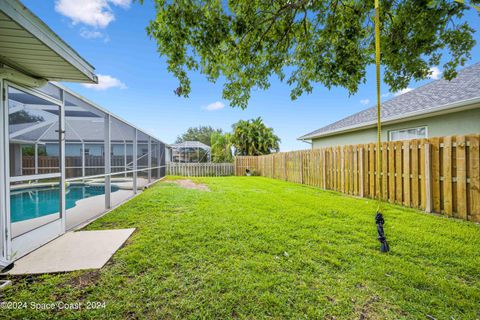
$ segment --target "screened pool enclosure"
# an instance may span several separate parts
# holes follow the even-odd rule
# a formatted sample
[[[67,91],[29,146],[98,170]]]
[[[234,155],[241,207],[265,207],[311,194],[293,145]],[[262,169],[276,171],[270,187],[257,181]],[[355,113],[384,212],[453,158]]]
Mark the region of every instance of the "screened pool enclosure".
[[[6,102],[5,111],[5,143],[9,143],[6,158],[8,170],[7,202],[7,221],[10,230],[12,251],[19,255],[32,249],[44,241],[38,235],[49,237],[87,222],[112,207],[123,202],[151,183],[165,175],[165,144],[153,137],[89,102],[70,91],[50,83],[40,89],[30,89],[5,81]]]
[[[92,66],[58,36],[42,21],[17,0],[1,0],[0,5],[0,88],[1,95],[0,104],[1,120],[0,145],[0,267],[4,266],[55,238],[98,217],[111,208],[134,196],[151,183],[165,176],[165,146],[163,142],[105,110],[54,81],[97,83],[98,79]]]

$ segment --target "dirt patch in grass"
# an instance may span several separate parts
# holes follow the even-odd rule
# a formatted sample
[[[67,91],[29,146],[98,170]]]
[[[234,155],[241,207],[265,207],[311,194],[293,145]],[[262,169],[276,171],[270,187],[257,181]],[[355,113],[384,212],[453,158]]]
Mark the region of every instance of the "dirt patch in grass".
[[[166,182],[171,182],[176,184],[182,187],[183,188],[189,189],[193,189],[205,191],[210,191],[210,190],[207,185],[203,184],[197,184],[192,181],[193,180],[186,179],[183,179],[179,180],[168,181]]]
[[[372,296],[374,297],[369,298],[364,304],[360,312],[359,320],[371,319],[371,317],[370,313],[372,305],[380,300],[381,299],[377,296]]]
[[[81,288],[85,288],[96,283],[100,277],[100,272],[99,270],[95,270],[93,271],[89,271],[82,274],[78,276],[72,278],[67,281],[66,284],[73,287]]]

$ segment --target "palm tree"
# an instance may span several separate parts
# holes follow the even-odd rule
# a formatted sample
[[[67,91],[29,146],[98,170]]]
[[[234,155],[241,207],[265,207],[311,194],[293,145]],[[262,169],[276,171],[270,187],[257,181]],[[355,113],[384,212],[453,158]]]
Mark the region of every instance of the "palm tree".
[[[233,131],[232,142],[236,150],[236,155],[258,155],[269,154],[275,151],[279,151],[280,138],[274,134],[273,128],[270,128],[265,125],[260,117],[250,120],[241,120],[233,125]]]
[[[232,148],[232,144],[231,140],[232,135],[229,133],[224,134],[217,132],[211,134],[211,156],[212,162],[220,163],[225,162],[233,162]]]

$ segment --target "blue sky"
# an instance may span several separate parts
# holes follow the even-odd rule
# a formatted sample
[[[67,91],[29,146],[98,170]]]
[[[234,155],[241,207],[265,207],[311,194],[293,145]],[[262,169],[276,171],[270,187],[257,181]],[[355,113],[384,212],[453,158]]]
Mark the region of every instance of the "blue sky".
[[[297,137],[373,105],[375,97],[374,67],[368,68],[367,83],[360,86],[358,93],[349,97],[347,91],[341,88],[327,89],[317,84],[312,94],[303,96],[292,102],[289,86],[273,78],[269,91],[254,91],[247,110],[228,107],[228,101],[222,100],[222,85],[207,82],[201,74],[192,74],[192,92],[188,99],[178,97],[172,92],[178,85],[177,80],[167,72],[167,66],[163,58],[157,54],[155,41],[147,36],[145,29],[155,12],[152,1],[145,0],[144,5],[128,0],[22,0],[24,4],[44,21],[62,38],[95,67],[100,79],[102,89],[67,83],[66,85],[91,100],[169,143],[190,126],[209,125],[229,131],[232,124],[240,119],[248,119],[261,116],[266,124],[272,127],[282,140],[281,151],[310,148],[307,144],[296,140]],[[478,62],[480,55],[480,36],[478,31],[475,35],[477,44],[472,53],[472,63]],[[480,17],[473,10],[465,16],[472,26],[480,26]],[[385,98],[393,96],[384,85],[381,90]],[[414,88],[426,82],[412,83],[409,87]]]

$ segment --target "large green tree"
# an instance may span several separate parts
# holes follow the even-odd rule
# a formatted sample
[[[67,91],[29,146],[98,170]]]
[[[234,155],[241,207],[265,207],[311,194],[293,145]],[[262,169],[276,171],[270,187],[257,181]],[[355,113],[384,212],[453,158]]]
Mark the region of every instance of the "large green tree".
[[[177,138],[175,143],[180,143],[186,141],[198,141],[206,145],[210,146],[211,142],[211,138],[212,134],[218,133],[222,134],[222,129],[215,129],[210,126],[200,126],[196,127],[192,127],[188,128],[186,132],[179,136]]]
[[[252,120],[241,120],[233,125],[232,143],[235,149],[236,155],[260,155],[269,154],[275,151],[279,151],[279,144],[281,141],[279,137],[274,134],[273,128],[267,127],[260,117]]]
[[[35,115],[28,112],[24,110],[21,110],[16,112],[9,115],[9,124],[18,124],[33,123],[37,123],[45,121],[43,117],[41,116]]]
[[[224,80],[223,98],[230,101],[230,105],[246,108],[253,88],[268,89],[272,74],[291,85],[291,98],[295,99],[305,92],[310,93],[315,82],[328,87],[339,86],[346,88],[350,94],[357,92],[359,84],[366,81],[366,67],[373,63],[374,51],[373,0],[201,0],[183,0],[177,1],[155,0],[157,13],[147,29],[148,34],[156,40],[159,53],[166,58],[169,71],[177,77],[180,84],[176,91],[179,96],[188,96],[191,90],[188,70],[197,70],[206,76],[209,81]],[[441,65],[445,79],[452,79],[456,74],[455,69],[466,62],[475,43],[473,38],[474,28],[461,18],[469,6],[452,0],[381,0],[381,56],[385,81],[393,92],[407,87],[411,79],[420,80],[429,77],[431,67]],[[470,0],[469,4],[479,4],[480,0]]]

